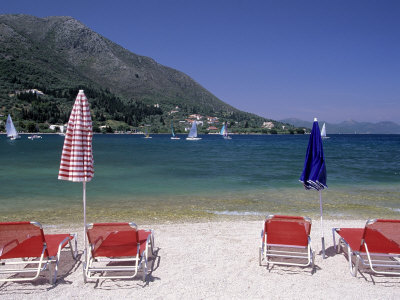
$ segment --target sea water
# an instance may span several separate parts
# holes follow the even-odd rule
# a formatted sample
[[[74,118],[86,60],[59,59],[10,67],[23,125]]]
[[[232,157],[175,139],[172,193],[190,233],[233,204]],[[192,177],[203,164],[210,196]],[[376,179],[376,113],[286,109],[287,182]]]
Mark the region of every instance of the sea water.
[[[183,135],[180,140],[171,140],[169,135],[153,135],[153,139],[146,139],[139,135],[99,135],[93,137],[93,149],[95,174],[93,180],[87,184],[87,213],[89,222],[142,220],[150,222],[172,220],[191,220],[221,218],[252,218],[261,219],[268,214],[289,214],[318,216],[320,212],[318,192],[304,189],[299,180],[303,167],[309,136],[305,135],[233,135],[230,141],[216,135],[203,135],[200,141],[186,141]],[[354,218],[387,217],[400,218],[400,135],[331,135],[323,144],[327,169],[327,189],[321,192],[325,217]],[[43,139],[29,140],[25,134],[20,140],[10,141],[3,134],[0,138],[0,221],[25,220],[35,220],[48,223],[62,223],[82,221],[82,184],[57,179],[64,138],[58,135],[43,135]]]

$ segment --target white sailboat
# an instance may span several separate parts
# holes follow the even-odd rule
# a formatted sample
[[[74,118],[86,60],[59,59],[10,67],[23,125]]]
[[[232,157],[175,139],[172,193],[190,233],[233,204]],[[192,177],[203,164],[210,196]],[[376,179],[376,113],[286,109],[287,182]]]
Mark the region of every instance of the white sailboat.
[[[195,121],[193,121],[192,126],[187,138],[185,139],[188,140],[201,140],[201,138],[197,137],[197,122]]]
[[[176,136],[174,132],[173,125],[172,121],[171,123],[171,129],[172,137],[171,135],[170,139],[175,140],[180,140],[180,137]]]
[[[322,129],[321,130],[321,135],[322,139],[327,139],[330,137],[327,137],[326,132],[326,126],[324,122]]]
[[[231,138],[228,134],[227,125],[226,121],[221,129],[220,134],[221,135],[222,135],[224,139],[231,139]]]
[[[6,122],[6,126],[7,136],[8,137],[12,140],[18,139],[21,137],[18,134],[12,121],[12,119],[10,115],[9,114]]]

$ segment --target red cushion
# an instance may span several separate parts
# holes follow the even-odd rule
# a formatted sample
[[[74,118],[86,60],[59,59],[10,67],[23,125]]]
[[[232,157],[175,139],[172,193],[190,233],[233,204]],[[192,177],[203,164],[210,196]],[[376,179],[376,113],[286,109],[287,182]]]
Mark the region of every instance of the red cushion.
[[[41,256],[43,249],[44,244],[42,236],[34,236],[24,240],[22,243],[17,244],[8,251],[1,256],[1,259],[20,258],[36,258]],[[52,257],[57,255],[58,248],[60,243],[67,237],[72,238],[71,234],[55,234],[51,235],[45,235],[45,239],[47,246],[48,256]],[[68,242],[68,240],[61,246],[64,248]],[[43,257],[47,257],[46,250]],[[9,245],[13,246],[14,244]]]
[[[350,248],[354,250],[355,251],[359,251],[361,246],[361,242],[364,232],[364,228],[341,228],[337,230],[337,233],[349,244]]]
[[[128,257],[137,255],[137,246],[138,242],[136,238],[136,230],[132,229],[133,230],[121,231],[117,231],[109,233],[105,240],[101,242],[94,252],[94,257],[107,257],[111,258],[120,257]],[[147,239],[151,232],[143,230],[139,230],[138,232],[140,247],[140,254],[142,254],[145,249]]]
[[[383,234],[378,230],[374,230],[369,228],[366,228],[364,238],[368,248],[369,252],[376,253],[385,253],[400,254],[400,245],[399,245],[388,236]],[[365,248],[364,245],[361,249],[361,251],[365,252]]]
[[[73,236],[74,235],[68,234],[55,234],[47,235],[46,233],[45,238],[45,240],[47,244],[48,252],[50,257],[56,256],[58,251],[59,244],[66,238],[68,237],[68,240],[62,244],[62,249],[67,245],[70,240],[72,240]]]
[[[267,235],[267,244],[308,247],[308,236],[311,228],[311,224],[302,217],[282,216],[275,216],[272,218],[266,220],[265,225],[265,231]]]
[[[366,252],[365,246],[361,244],[364,238],[370,253],[387,253],[400,254],[400,248],[398,244],[387,236],[381,233],[380,231],[374,229],[368,228],[341,228],[336,231],[349,245],[353,251]]]
[[[118,231],[109,233],[105,240],[101,241],[100,244],[94,252],[94,256],[112,257],[116,257],[137,256],[137,246],[136,233],[135,229],[130,231]]]
[[[41,236],[33,236],[33,237],[26,239],[20,243],[14,245],[16,246],[12,248],[1,256],[1,259],[22,258],[33,258],[40,257],[43,250],[43,241]]]

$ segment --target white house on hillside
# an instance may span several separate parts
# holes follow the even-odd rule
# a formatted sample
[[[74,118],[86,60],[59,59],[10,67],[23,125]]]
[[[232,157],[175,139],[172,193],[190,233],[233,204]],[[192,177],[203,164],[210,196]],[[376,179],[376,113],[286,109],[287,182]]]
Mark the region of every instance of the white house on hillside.
[[[262,126],[262,128],[271,129],[275,127],[275,125],[271,122],[264,122]]]

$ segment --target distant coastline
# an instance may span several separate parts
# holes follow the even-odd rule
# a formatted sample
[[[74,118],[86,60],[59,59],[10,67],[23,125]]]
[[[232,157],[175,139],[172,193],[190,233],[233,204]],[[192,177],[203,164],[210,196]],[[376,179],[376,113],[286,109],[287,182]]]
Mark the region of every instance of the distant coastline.
[[[394,122],[390,121],[383,121],[375,123],[371,122],[360,122],[352,120],[338,123],[330,123],[323,120],[319,120],[320,127],[324,123],[326,123],[327,134],[391,134],[400,134],[400,125]],[[312,128],[312,122],[299,119],[295,118],[288,118],[279,121],[289,123],[297,127]]]

